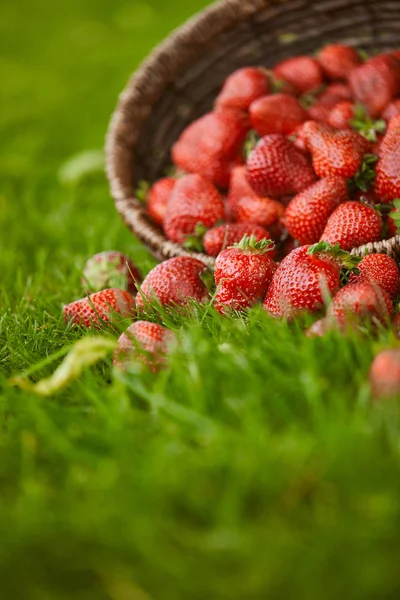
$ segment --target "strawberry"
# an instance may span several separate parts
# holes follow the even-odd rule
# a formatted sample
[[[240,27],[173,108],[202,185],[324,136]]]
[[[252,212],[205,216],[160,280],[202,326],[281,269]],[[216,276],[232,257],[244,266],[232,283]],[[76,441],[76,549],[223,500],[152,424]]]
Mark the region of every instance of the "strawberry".
[[[351,100],[352,98],[351,92],[348,86],[342,83],[336,83],[328,86],[317,98],[308,110],[309,119],[319,122],[326,122],[330,112],[334,106],[340,102],[346,100]]]
[[[336,319],[342,324],[347,322],[371,319],[381,322],[388,321],[393,312],[393,307],[390,299],[386,292],[377,285],[372,284],[366,281],[362,281],[347,285],[338,291],[328,308],[327,315]]]
[[[169,347],[174,342],[175,337],[172,331],[158,324],[145,321],[137,321],[128,327],[126,331],[119,337],[114,354],[114,366],[120,370],[125,371],[127,367],[133,360],[138,360],[150,368],[153,372],[157,372],[166,362],[166,357]]]
[[[283,219],[285,212],[285,208],[279,201],[266,197],[262,198],[254,195],[250,197],[242,197],[237,201],[233,211],[235,221],[242,223],[249,222],[257,224],[263,227],[268,227],[278,223]]]
[[[316,59],[306,56],[299,56],[297,57],[289,58],[278,63],[273,70],[275,78],[283,80],[293,85],[298,91],[301,94],[313,89],[323,83],[323,74],[321,68]]]
[[[390,123],[387,132],[380,145],[379,154],[379,158],[376,164],[376,176],[374,189],[379,198],[384,202],[392,201],[396,198],[400,197],[400,174],[399,170],[400,152],[400,126],[396,123],[400,123],[399,118],[395,116]]]
[[[207,272],[207,266],[202,262],[194,258],[185,256],[180,256],[169,259],[159,264],[150,271],[144,280],[136,297],[136,302],[138,307],[143,308],[148,301],[156,300],[163,305],[185,305],[189,299],[193,299],[201,303],[208,301],[209,297],[206,285],[202,282],[201,275]]]
[[[388,103],[382,112],[382,118],[386,120],[386,121],[390,121],[393,117],[399,114],[400,114],[400,98],[395,98],[390,102]]]
[[[150,190],[148,197],[147,210],[154,222],[161,226],[162,226],[168,204],[177,180],[171,177],[165,177],[154,183]]]
[[[326,333],[334,330],[338,330],[338,323],[333,319],[329,317],[323,317],[314,322],[305,332],[306,337],[312,338],[313,337],[323,337]],[[346,328],[340,328],[344,332]]]
[[[397,348],[382,350],[374,359],[371,366],[369,376],[369,380],[373,396],[376,399],[400,395],[400,349]]]
[[[310,244],[318,242],[324,230],[329,217],[331,214],[340,203],[348,200],[348,195],[346,182],[343,178],[335,177],[327,177],[318,181],[293,198],[286,209],[285,218],[286,227],[290,235],[296,239],[302,244]]]
[[[129,291],[131,293],[136,293],[137,285],[142,279],[140,274],[136,266],[127,256],[120,252],[116,251],[106,251],[93,255],[86,263],[83,270],[82,285],[92,291],[99,291],[108,287],[119,288]]]
[[[346,178],[353,177],[361,167],[364,153],[367,151],[369,143],[363,137],[354,131],[339,130],[329,126],[311,121],[307,121],[304,125],[303,132],[308,147],[312,155],[312,161],[314,169],[319,177],[326,177],[330,175],[334,175]]]
[[[377,117],[387,105],[400,91],[400,60],[391,53],[379,55],[369,59],[364,63],[352,70],[349,76],[349,81],[354,97],[363,104],[371,117]]]
[[[353,69],[361,63],[361,58],[357,51],[352,47],[341,44],[331,44],[325,46],[318,54],[317,59],[325,75],[330,79],[347,79]]]
[[[279,93],[271,95],[264,96],[254,101],[250,106],[249,112],[251,125],[259,135],[263,136],[273,133],[290,134],[307,118],[307,114],[297,99],[287,94]]]
[[[310,254],[310,245],[305,245],[295,249],[281,261],[273,278],[266,296],[263,307],[272,317],[285,317],[290,319],[302,312],[318,312],[326,302],[329,295],[333,295],[340,289],[340,265],[333,256],[325,252]]]
[[[168,205],[164,220],[164,230],[169,239],[178,243],[182,243],[188,235],[194,233],[196,226],[201,223],[206,228],[211,227],[218,221],[222,219],[224,214],[224,207],[222,199],[216,188],[207,180],[197,174],[190,174],[182,177],[176,184]]]
[[[207,254],[211,256],[217,256],[221,251],[230,246],[241,241],[244,235],[251,236],[252,234],[257,242],[263,239],[270,239],[270,236],[267,230],[260,226],[254,223],[235,223],[227,225],[223,225],[208,230],[205,234],[203,240],[204,248]]]
[[[97,328],[101,326],[103,322],[108,323],[118,315],[124,318],[131,316],[135,313],[136,304],[135,300],[131,294],[124,290],[116,288],[109,288],[101,291],[71,303],[63,307],[63,316],[66,322],[88,328],[92,326]]]
[[[218,256],[215,262],[214,276],[217,287],[217,293],[215,299],[215,306],[219,312],[223,312],[228,308],[237,310],[250,307],[258,301],[263,299],[276,269],[276,265],[268,253],[269,242],[265,239],[257,242],[255,236],[249,237],[245,235],[239,244],[222,251]]]
[[[343,101],[338,103],[334,106],[330,112],[326,121],[329,126],[334,127],[341,129],[350,129],[350,122],[354,117],[354,103],[350,101]]]
[[[400,290],[400,277],[399,270],[395,261],[389,256],[385,254],[366,254],[358,265],[360,273],[357,275],[353,273],[350,276],[348,282],[349,284],[363,281],[380,286],[394,302]]]
[[[279,197],[300,192],[307,187],[316,179],[307,157],[300,151],[284,136],[280,134],[272,134],[262,138],[250,153],[247,160],[247,180],[257,195]]]
[[[240,153],[249,128],[249,122],[245,114],[233,109],[225,109],[219,112],[209,113],[189,125],[182,133],[178,140],[172,147],[172,158],[175,165],[186,172],[199,174],[219,187],[224,188],[228,187],[231,170],[240,160]]]
[[[350,250],[354,248],[370,242],[375,242],[382,239],[382,219],[376,210],[360,202],[354,201],[349,201],[339,205],[334,211],[329,218],[320,239],[332,244],[339,243],[340,247],[345,250]]]
[[[217,97],[215,104],[215,108],[220,109],[231,108],[239,110],[247,111],[251,103],[258,98],[269,93],[270,89],[267,73],[264,69],[253,67],[248,67],[236,70],[226,79],[221,91]]]

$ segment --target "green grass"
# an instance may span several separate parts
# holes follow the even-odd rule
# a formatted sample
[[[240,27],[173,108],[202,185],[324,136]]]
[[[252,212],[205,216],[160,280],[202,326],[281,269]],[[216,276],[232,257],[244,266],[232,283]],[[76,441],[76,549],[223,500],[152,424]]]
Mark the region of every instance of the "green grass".
[[[103,174],[72,185],[60,183],[59,170],[71,156],[83,151],[101,148],[110,112],[131,71],[159,39],[207,2],[102,0],[55,2],[48,0],[3,0],[0,6],[1,145],[0,154],[0,598],[6,600],[177,600],[287,598],[314,600],[399,598],[400,574],[398,569],[400,510],[400,440],[398,403],[372,404],[366,376],[372,358],[380,347],[395,343],[386,332],[375,340],[329,334],[325,339],[306,339],[300,328],[272,321],[258,309],[234,321],[200,309],[193,317],[164,317],[181,339],[167,369],[157,377],[136,366],[129,375],[113,377],[109,360],[97,365],[56,396],[45,400],[7,385],[9,376],[27,369],[75,341],[81,335],[65,327],[60,315],[62,304],[81,296],[80,270],[88,255],[111,247],[131,254],[145,273],[154,262],[125,229],[113,207]],[[37,375],[49,375],[54,365],[42,369]]]

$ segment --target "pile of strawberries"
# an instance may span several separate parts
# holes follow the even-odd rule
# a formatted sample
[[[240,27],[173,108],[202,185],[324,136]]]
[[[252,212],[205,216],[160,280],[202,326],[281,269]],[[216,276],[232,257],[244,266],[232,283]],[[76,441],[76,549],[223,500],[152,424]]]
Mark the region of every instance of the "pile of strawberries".
[[[130,284],[114,286],[63,308],[65,318],[79,324],[88,325],[109,319],[110,309],[124,314],[138,314],[146,310],[146,303],[155,300],[163,305],[181,305],[192,299],[201,303],[213,301],[220,314],[246,309],[260,302],[271,316],[292,319],[305,312],[323,316],[309,331],[309,335],[320,334],[333,327],[346,328],[351,320],[387,323],[393,318],[395,301],[400,290],[400,275],[396,262],[385,254],[369,254],[361,260],[350,254],[355,247],[395,236],[400,218],[400,107],[400,51],[381,54],[364,60],[355,49],[341,44],[325,46],[315,57],[299,56],[282,61],[271,70],[258,67],[242,68],[228,76],[214,104],[214,110],[190,124],[182,133],[172,148],[173,175],[158,180],[148,192],[147,211],[152,220],[163,229],[167,238],[189,249],[204,252],[215,258],[214,291],[207,284],[207,268],[202,261],[189,256],[169,259],[153,269],[141,284],[136,268],[123,255],[117,268],[130,273]],[[131,326],[128,333],[149,349],[164,351],[169,332],[162,327],[140,321]],[[126,336],[120,341],[124,352],[131,348]],[[112,281],[108,275],[103,277],[103,283]],[[87,281],[96,277],[86,272]]]

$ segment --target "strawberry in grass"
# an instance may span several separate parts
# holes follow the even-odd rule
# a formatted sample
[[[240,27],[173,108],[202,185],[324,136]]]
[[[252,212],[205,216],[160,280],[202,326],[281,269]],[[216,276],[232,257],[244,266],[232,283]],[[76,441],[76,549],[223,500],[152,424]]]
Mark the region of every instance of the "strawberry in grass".
[[[208,272],[206,265],[201,261],[191,257],[183,256],[169,259],[159,264],[148,273],[144,280],[136,297],[137,307],[142,308],[150,301],[156,301],[164,305],[183,305],[192,299],[200,303],[207,302],[209,296],[207,288],[202,279],[203,275]]]
[[[246,67],[235,71],[227,78],[215,102],[215,108],[219,110],[229,108],[245,111],[247,111],[253,101],[269,93],[270,89],[269,78],[265,69],[253,67]]]
[[[170,177],[166,177],[159,180],[153,184],[148,195],[147,210],[154,222],[161,226],[162,226],[169,201],[176,183],[177,179]]]
[[[354,201],[349,201],[339,205],[330,216],[320,239],[333,245],[338,243],[343,250],[350,250],[354,248],[370,242],[375,242],[382,239],[382,218],[375,209],[360,202]]]
[[[99,291],[108,288],[120,288],[128,291],[131,293],[136,293],[138,285],[142,279],[137,267],[125,254],[117,251],[104,251],[89,258],[84,267],[82,281],[83,286],[91,291]]]
[[[250,106],[249,112],[251,124],[253,128],[259,135],[263,136],[274,133],[290,134],[303,122],[307,119],[307,113],[302,107],[297,99],[287,94],[278,93],[273,95],[264,96],[254,101]]]
[[[361,58],[355,49],[349,46],[341,44],[328,44],[317,54],[317,59],[324,73],[329,79],[336,80],[347,79],[353,69],[362,63]]]
[[[400,290],[400,276],[398,267],[395,261],[389,256],[385,254],[369,254],[364,256],[358,265],[359,275],[352,273],[349,278],[348,283],[366,282],[377,285],[386,292],[393,302],[396,299]]]
[[[224,206],[222,198],[216,188],[208,181],[199,175],[194,174],[184,176],[179,179],[175,186],[167,208],[164,220],[164,230],[169,239],[175,242],[180,243],[184,242],[188,235],[195,233],[196,226],[200,224],[207,228],[211,227],[224,216]]]
[[[217,292],[215,298],[215,306],[220,313],[230,309],[238,310],[250,307],[258,301],[264,298],[273,275],[276,269],[276,265],[268,253],[271,242],[266,240],[257,241],[255,237],[245,235],[240,243],[221,252],[216,259],[214,272],[215,282],[217,286]]]
[[[222,111],[210,113],[191,123],[183,132],[172,148],[172,158],[175,165],[186,172],[199,174],[221,188],[227,188],[229,183],[230,175],[233,167],[241,160],[240,155],[249,127],[249,121],[245,114],[236,110],[226,108]]]
[[[98,328],[104,323],[108,323],[119,316],[123,318],[129,317],[135,314],[136,305],[135,300],[131,294],[124,290],[115,288],[110,288],[93,294],[88,297],[73,302],[63,307],[63,317],[66,322],[88,328],[92,326]]]
[[[400,348],[382,350],[374,359],[370,368],[369,379],[373,396],[377,399],[393,396],[399,396],[400,392]]]
[[[254,192],[260,196],[271,196],[277,198],[300,192],[315,181],[315,175],[307,157],[300,151],[284,136],[280,134],[272,134],[264,137],[258,142],[247,158],[247,179]]]
[[[266,296],[263,307],[272,317],[285,317],[290,319],[304,312],[318,312],[340,288],[340,273],[342,266],[353,268],[360,260],[351,256],[337,247],[319,243],[313,246],[305,245],[295,249],[282,260],[273,278]]]
[[[348,194],[346,182],[343,178],[335,177],[326,177],[313,184],[292,199],[286,208],[285,219],[286,228],[291,236],[296,239],[302,244],[310,244],[318,242],[326,226],[328,219],[331,214],[340,203],[348,200]]]
[[[250,236],[254,236],[256,243],[264,239],[270,239],[270,235],[266,229],[254,223],[232,223],[219,226],[208,230],[205,234],[203,240],[204,249],[208,255],[216,257],[223,250],[241,241],[244,235]],[[274,259],[274,248],[270,253],[270,257]]]
[[[158,324],[145,321],[137,321],[128,327],[126,331],[119,337],[116,348],[114,352],[114,366],[124,372],[131,362],[136,360],[149,367],[153,372],[157,372],[165,363],[169,347],[173,344],[175,337],[172,331]]]
[[[367,320],[376,320],[382,323],[388,322],[394,312],[391,300],[385,291],[378,285],[370,283],[367,281],[359,281],[347,285],[338,291],[328,309],[327,315],[336,319],[342,324]]]

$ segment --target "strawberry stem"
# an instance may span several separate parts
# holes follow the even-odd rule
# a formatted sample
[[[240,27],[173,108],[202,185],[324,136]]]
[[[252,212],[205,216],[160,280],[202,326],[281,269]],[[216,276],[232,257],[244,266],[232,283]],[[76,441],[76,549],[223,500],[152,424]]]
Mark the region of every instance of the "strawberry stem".
[[[361,259],[360,257],[354,256],[349,253],[341,248],[338,242],[334,245],[324,241],[321,241],[311,246],[308,250],[308,253],[312,255],[317,254],[325,254],[334,259],[344,268],[354,272],[358,271],[357,266]]]
[[[377,133],[384,133],[386,129],[386,123],[384,119],[373,120],[368,114],[364,106],[357,102],[353,110],[354,114],[354,118],[348,121],[352,128],[369,141],[373,142],[377,141]]]
[[[354,176],[353,178],[347,180],[347,184],[349,192],[351,196],[359,189],[364,192],[366,192],[371,188],[373,183],[375,179],[376,174],[374,166],[378,159],[377,155],[369,154],[364,154],[363,161],[359,170]]]
[[[244,158],[247,159],[249,155],[255,147],[260,139],[261,139],[259,135],[257,134],[255,130],[250,130],[247,136],[243,146]]]
[[[234,247],[238,248],[242,250],[250,250],[256,252],[264,253],[271,250],[274,246],[274,242],[270,239],[264,238],[258,241],[257,240],[254,234],[249,236],[245,234],[239,243],[234,244]]]
[[[193,251],[202,252],[204,251],[203,238],[207,230],[207,228],[199,221],[195,226],[194,230],[191,234],[187,235],[185,240],[183,243],[183,247],[189,250]]]

